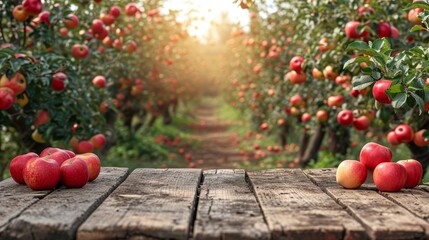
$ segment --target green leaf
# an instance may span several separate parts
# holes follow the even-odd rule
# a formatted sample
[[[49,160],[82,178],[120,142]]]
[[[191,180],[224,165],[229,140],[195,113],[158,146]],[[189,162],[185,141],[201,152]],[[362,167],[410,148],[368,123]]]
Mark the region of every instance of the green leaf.
[[[415,99],[416,102],[419,107],[420,112],[418,113],[420,114],[424,111],[424,107],[425,103],[423,99],[420,96],[413,92],[410,92],[411,96]]]
[[[393,94],[401,93],[404,93],[405,92],[403,86],[399,83],[395,84],[392,84],[388,90],[386,91]]]
[[[370,62],[369,57],[365,56],[359,56],[355,58],[353,58],[349,60],[344,64],[343,68],[347,68],[351,66],[350,65],[357,63],[361,63],[364,62],[368,64],[369,66]]]
[[[406,102],[407,100],[407,94],[405,93],[401,93],[397,94],[393,99],[392,102],[392,106],[397,109],[398,108],[402,107]]]
[[[380,39],[376,39],[372,44],[371,48],[383,53],[387,51],[387,50],[391,50],[391,47],[389,42],[386,38],[382,38]]]
[[[418,1],[408,5],[404,10],[404,11],[408,11],[412,9],[419,8],[421,8],[425,10],[429,10],[429,4],[425,3],[427,2],[422,1]]]
[[[410,32],[412,32],[426,30],[423,26],[419,25],[417,25],[413,26],[410,30]]]
[[[366,88],[374,83],[374,79],[370,76],[366,75],[360,75],[362,76],[354,77],[352,81],[354,91],[355,90],[361,90]]]

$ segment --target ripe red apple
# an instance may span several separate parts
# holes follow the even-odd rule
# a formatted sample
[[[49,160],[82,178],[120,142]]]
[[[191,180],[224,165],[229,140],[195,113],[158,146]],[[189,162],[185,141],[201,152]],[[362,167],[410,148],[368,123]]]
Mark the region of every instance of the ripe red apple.
[[[51,86],[54,91],[63,91],[65,87],[65,83],[68,79],[67,75],[61,72],[57,72],[59,73],[54,74]]]
[[[328,112],[324,110],[320,110],[316,113],[316,117],[319,122],[326,122],[328,120],[329,116]]]
[[[288,77],[289,81],[293,84],[300,84],[305,82],[307,78],[305,72],[301,72],[299,73],[295,71],[290,71]]]
[[[329,65],[325,67],[323,71],[323,74],[325,78],[331,81],[334,81],[339,74],[334,71],[334,67],[330,65]]]
[[[344,187],[344,188],[351,189],[359,188],[365,181],[367,176],[367,170],[364,164],[356,160],[343,160],[339,165],[337,169],[336,175],[336,179],[337,183]]]
[[[301,96],[297,95],[295,95],[290,98],[290,102],[291,106],[301,106],[304,102]]]
[[[89,50],[87,46],[82,44],[74,44],[71,51],[73,57],[80,59],[83,59],[87,57],[89,53]]]
[[[106,81],[104,76],[96,76],[95,78],[94,76],[93,82],[92,80],[93,85],[99,88],[103,88],[106,87]]]
[[[321,71],[317,68],[313,68],[312,70],[312,74],[313,78],[321,80],[319,79],[323,79],[324,76],[323,75],[322,71]]]
[[[68,14],[66,18],[64,23],[67,28],[71,29],[75,29],[79,24],[79,19],[76,15],[72,14]]]
[[[100,173],[101,167],[101,162],[99,158],[96,154],[91,153],[87,153],[83,154],[79,154],[75,156],[85,161],[88,168],[89,174],[89,176],[88,181],[90,182],[96,179]]]
[[[400,191],[404,186],[406,182],[407,178],[407,173],[406,169],[403,165],[393,162],[384,162],[377,165],[374,170],[373,175],[373,179],[376,186],[379,191],[394,192]]]
[[[369,142],[362,147],[360,154],[360,162],[362,162],[369,170],[373,170],[377,165],[383,162],[391,162],[392,158],[392,151],[388,148],[382,145],[373,142]]]
[[[34,16],[42,12],[43,5],[41,1],[42,0],[24,0],[22,3],[23,8],[28,15],[30,16]]]
[[[123,46],[122,41],[119,39],[115,39],[112,44],[113,48],[115,48],[117,50],[121,50]]]
[[[263,131],[267,130],[269,127],[268,123],[263,123],[260,125],[260,129]]]
[[[420,162],[416,160],[412,159],[407,159],[409,160],[401,160],[396,163],[400,164],[405,167],[407,175],[406,182],[404,186],[406,188],[413,188],[419,185],[423,175],[423,168]]]
[[[301,121],[304,122],[308,122],[310,121],[312,117],[310,113],[303,113],[303,115],[301,117]]]
[[[378,80],[374,85],[372,91],[374,98],[379,102],[383,104],[390,104],[392,101],[388,96],[385,91],[390,88],[392,82],[388,80]]]
[[[148,15],[149,17],[153,17],[157,15],[158,15],[159,11],[157,9],[153,9],[148,11]]]
[[[70,159],[70,154],[65,151],[61,149],[55,148],[46,148],[40,155],[40,157],[46,159],[51,159],[55,160],[58,164],[60,166],[61,166],[63,162],[69,159]]]
[[[128,3],[125,7],[125,14],[128,16],[134,16],[137,12],[141,12],[140,11],[138,7],[135,3]]]
[[[16,99],[14,92],[12,89],[5,87],[0,87],[0,110],[6,110],[10,108],[14,103]]]
[[[398,29],[396,27],[392,26],[391,27],[391,34],[392,38],[398,39],[400,34]]]
[[[339,112],[337,116],[337,121],[342,125],[347,126],[352,124],[354,119],[353,113],[349,110],[343,110]]]
[[[82,159],[78,157],[74,157],[65,161],[61,166],[60,168],[61,174],[61,183],[65,186],[69,188],[80,188],[84,186],[85,186],[88,181],[89,177],[89,171],[86,162]]]
[[[113,15],[109,14],[101,14],[100,16],[100,20],[107,26],[108,26],[112,25],[115,21],[115,17]]]
[[[29,153],[17,156],[11,160],[9,167],[10,174],[13,180],[19,184],[25,184],[25,182],[23,176],[23,170],[25,166],[30,159],[40,157],[35,153],[31,152]]]
[[[378,37],[381,38],[386,37],[390,37],[392,34],[391,28],[389,24],[385,23],[380,23],[378,29]]]
[[[361,116],[359,117],[354,119],[353,124],[356,130],[361,131],[365,130],[369,128],[371,122],[367,116]]]
[[[428,146],[429,144],[429,138],[425,138],[423,135],[425,134],[426,130],[427,129],[422,129],[415,133],[413,141],[417,146],[421,147]]]
[[[21,22],[23,22],[28,19],[29,15],[28,14],[24,9],[22,5],[17,5],[13,10],[13,12],[12,13],[15,19]]]
[[[369,32],[365,30],[361,33],[359,33],[357,29],[360,25],[362,23],[355,21],[351,21],[347,23],[345,27],[345,31],[347,38],[354,39],[356,39],[370,35],[369,34]]]
[[[76,152],[80,154],[93,152],[94,150],[93,144],[91,142],[87,141],[80,141],[77,146]]]
[[[401,124],[397,126],[396,127],[394,130],[396,137],[400,143],[408,143],[412,141],[414,136],[414,132],[412,128],[407,124]]]
[[[97,34],[102,32],[104,30],[104,26],[102,21],[99,19],[94,19],[92,22],[91,29],[93,34]]]
[[[58,184],[60,180],[60,167],[56,161],[52,159],[45,159],[37,157],[29,160],[25,166],[23,172],[23,176],[24,180],[28,187],[34,190],[47,190],[55,188]]]
[[[399,140],[398,140],[394,131],[390,131],[387,135],[387,140],[391,145],[395,146],[400,144]]]
[[[340,95],[336,95],[338,96],[332,96],[328,97],[327,103],[329,107],[335,107],[333,106],[339,107],[343,104],[344,100],[344,97]]]
[[[298,72],[298,73],[302,71],[302,64],[304,61],[304,59],[300,56],[296,56],[294,57],[290,60],[290,61],[289,65],[291,69],[292,70]]]
[[[38,16],[38,17],[40,21],[41,22],[42,22],[49,26],[51,24],[50,19],[50,12],[48,11],[45,11],[41,12]]]
[[[119,6],[112,6],[110,9],[109,13],[116,18],[118,18],[120,16],[121,12],[121,10]]]
[[[138,47],[137,43],[135,41],[131,41],[127,43],[125,47],[126,52],[128,53],[132,53],[136,51]]]
[[[34,123],[35,127],[37,127],[46,123],[50,122],[51,119],[48,111],[47,110],[44,110],[40,111],[36,117],[36,119]]]
[[[17,95],[23,93],[26,89],[27,86],[26,79],[21,73],[17,72],[9,79],[8,79],[6,74],[4,74],[1,78],[0,83],[0,87],[5,87],[9,88],[14,91],[15,95]]]
[[[102,134],[97,134],[92,137],[91,137],[90,141],[93,145],[95,150],[98,150],[102,148],[106,143],[106,139],[104,135]]]
[[[421,8],[414,8],[416,9],[411,9],[408,13],[407,18],[408,16],[408,20],[414,24],[421,24],[422,22],[422,20],[418,17],[419,13],[423,12],[423,9]]]

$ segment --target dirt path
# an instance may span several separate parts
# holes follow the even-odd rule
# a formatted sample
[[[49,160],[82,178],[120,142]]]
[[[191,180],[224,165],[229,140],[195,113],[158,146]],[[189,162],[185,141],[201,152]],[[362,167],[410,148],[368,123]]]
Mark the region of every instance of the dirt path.
[[[225,121],[216,116],[215,108],[211,106],[201,106],[194,111],[194,115],[196,118],[196,124],[192,125],[192,128],[196,130],[192,132],[192,138],[197,141],[197,146],[192,149],[192,156],[194,161],[197,162],[197,167],[205,169],[228,168],[232,168],[237,167],[237,164],[242,160],[237,149],[238,141],[237,142],[238,135],[228,131],[231,126],[238,123]]]

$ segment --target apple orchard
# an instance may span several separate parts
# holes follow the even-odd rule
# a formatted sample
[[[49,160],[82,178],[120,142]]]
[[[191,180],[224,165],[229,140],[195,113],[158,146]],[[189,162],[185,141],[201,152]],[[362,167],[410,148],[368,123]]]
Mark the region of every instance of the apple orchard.
[[[88,0],[81,1],[24,0],[0,1],[0,177],[14,156],[29,152],[40,153],[49,146],[70,149],[79,154],[94,152],[104,156],[119,156],[129,159],[137,159],[143,155],[153,158],[165,158],[178,150],[159,146],[159,139],[169,138],[169,145],[180,145],[179,133],[164,130],[177,123],[176,119],[192,109],[205,95],[217,94],[247,122],[247,131],[259,133],[277,142],[275,146],[266,146],[266,155],[278,154],[284,160],[272,166],[303,167],[319,166],[336,167],[343,159],[359,159],[357,147],[370,142],[376,142],[392,149],[393,153],[407,159],[417,159],[426,170],[429,163],[429,52],[427,47],[429,20],[429,4],[423,1],[330,1],[326,0],[290,1],[236,1],[236,7],[248,12],[248,23],[244,27],[221,18],[214,30],[217,39],[203,41],[189,33],[192,18],[179,21],[180,11],[164,11],[167,0],[136,1]]]

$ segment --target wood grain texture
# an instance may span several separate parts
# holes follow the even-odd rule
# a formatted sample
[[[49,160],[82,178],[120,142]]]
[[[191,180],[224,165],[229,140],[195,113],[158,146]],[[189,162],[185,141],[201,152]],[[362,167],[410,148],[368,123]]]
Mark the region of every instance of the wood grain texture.
[[[376,190],[373,185],[366,185],[362,188],[355,190],[347,190],[336,184],[335,179],[336,169],[317,169],[306,171],[306,174],[317,184],[321,187],[339,203],[345,207],[350,213],[364,225],[372,239],[420,239],[427,238],[429,224],[411,213],[402,207],[379,194]],[[406,193],[401,190],[400,194]]]
[[[271,232],[273,239],[298,239],[302,240],[313,239],[366,239],[367,236],[363,227],[317,186],[311,182],[301,170],[297,169],[278,169],[262,171],[248,172],[249,178],[258,199]]]
[[[16,218],[11,222],[0,237],[2,239],[75,239],[77,229],[80,225],[122,181],[127,177],[128,168],[102,168],[100,175],[95,181],[89,183],[82,188],[74,189],[67,189],[63,187],[56,190],[24,211]]]
[[[51,192],[51,190],[47,191],[34,191],[29,188],[25,185],[20,185],[13,181],[14,180],[10,178],[0,182],[0,236],[9,223],[15,218],[19,216],[23,211],[38,201],[43,198]]]
[[[200,169],[135,169],[130,175],[103,203],[81,226],[78,231],[77,239],[142,239],[162,238],[173,239],[187,239],[189,234],[189,228],[193,218],[198,188],[202,174]]]
[[[246,180],[245,170],[231,170],[210,170],[204,172],[204,181],[201,187],[201,192],[198,205],[197,216],[194,227],[194,239],[270,239],[270,234],[267,225],[264,221],[262,213],[258,203]]]

